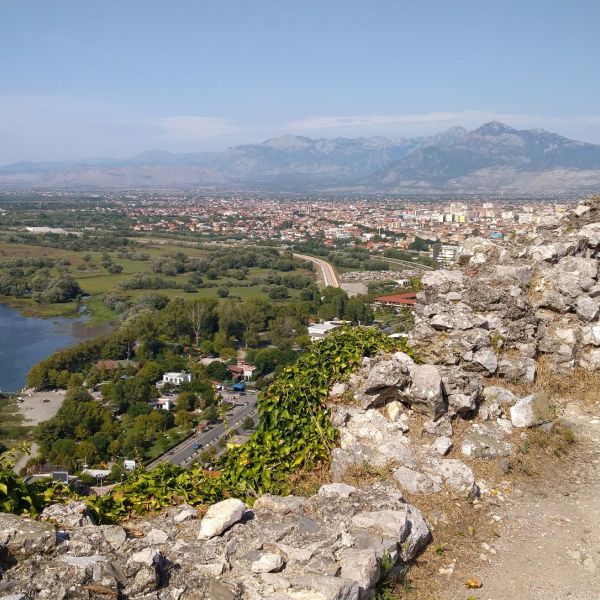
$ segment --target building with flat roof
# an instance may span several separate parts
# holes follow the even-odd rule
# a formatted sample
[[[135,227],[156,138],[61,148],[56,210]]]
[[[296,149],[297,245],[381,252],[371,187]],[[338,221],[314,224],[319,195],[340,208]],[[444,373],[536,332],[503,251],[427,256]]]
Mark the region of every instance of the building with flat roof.
[[[179,386],[183,383],[190,383],[192,380],[192,376],[190,373],[182,372],[168,372],[163,375],[163,380],[162,378],[163,385],[168,383]]]
[[[331,321],[326,321],[323,323],[319,323],[308,326],[308,334],[312,342],[313,341],[323,339],[328,333],[337,328],[342,324],[341,322]]]

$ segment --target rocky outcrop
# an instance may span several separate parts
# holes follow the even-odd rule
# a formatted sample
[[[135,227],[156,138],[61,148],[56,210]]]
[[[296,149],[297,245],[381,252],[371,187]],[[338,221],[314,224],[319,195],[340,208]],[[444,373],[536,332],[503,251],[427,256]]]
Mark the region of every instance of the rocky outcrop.
[[[240,500],[230,499],[211,507],[202,519],[193,518],[182,521],[178,516],[185,512],[191,516],[188,507],[178,507],[154,518],[136,522],[133,528],[116,526],[49,523],[0,514],[0,558],[3,568],[10,567],[0,582],[0,594],[28,598],[59,600],[75,598],[110,598],[187,600],[244,598],[248,600],[313,598],[357,600],[368,597],[385,569],[401,573],[429,539],[429,529],[417,508],[407,503],[395,487],[381,484],[364,490],[348,486],[326,485],[312,498],[266,496],[258,499],[254,508],[248,509]]]
[[[465,241],[458,254],[462,270],[431,272],[422,277],[423,289],[417,297],[415,326],[409,337],[411,345],[418,355],[427,362],[443,366],[457,366],[469,373],[479,373],[483,376],[495,375],[513,381],[532,383],[536,375],[536,359],[541,357],[559,372],[569,372],[578,367],[594,370],[599,366],[596,337],[588,335],[600,315],[599,255],[600,251],[600,198],[590,198],[565,217],[539,229],[537,233],[498,243],[479,238],[471,238]]]

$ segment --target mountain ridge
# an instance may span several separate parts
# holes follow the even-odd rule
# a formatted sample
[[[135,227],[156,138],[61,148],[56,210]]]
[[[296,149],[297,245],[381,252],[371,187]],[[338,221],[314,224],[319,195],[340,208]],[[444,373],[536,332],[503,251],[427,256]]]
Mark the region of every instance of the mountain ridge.
[[[553,193],[570,191],[576,193],[600,191],[600,145],[578,141],[541,129],[519,130],[498,121],[490,121],[470,131],[458,126],[430,136],[409,138],[398,136],[315,138],[287,134],[258,143],[233,146],[221,152],[175,153],[153,148],[126,159],[100,158],[37,162],[24,161],[0,167],[0,186],[36,188],[81,188],[106,189],[170,187],[232,187],[270,190],[324,191],[353,190],[358,192],[429,193]]]

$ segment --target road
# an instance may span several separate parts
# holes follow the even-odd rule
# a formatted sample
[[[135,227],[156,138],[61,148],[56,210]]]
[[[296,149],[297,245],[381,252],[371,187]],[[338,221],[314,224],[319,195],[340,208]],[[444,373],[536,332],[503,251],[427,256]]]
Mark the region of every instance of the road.
[[[216,445],[221,438],[225,435],[226,429],[225,424],[221,422],[213,425],[211,429],[202,433],[193,435],[155,460],[148,464],[146,468],[151,469],[164,462],[170,462],[177,465],[184,466],[189,463],[194,456],[207,449]],[[233,409],[233,414],[227,414],[228,424],[228,429],[235,429],[241,426],[244,419],[249,416],[255,416],[257,395],[256,391],[249,391],[243,396],[239,396],[238,402],[247,403],[247,405],[238,406]],[[234,395],[238,396],[240,394],[234,394],[224,393],[223,397],[226,402]],[[194,449],[193,446],[198,443],[203,445],[201,449]]]
[[[336,274],[331,264],[322,259],[306,255],[294,253],[294,256],[300,259],[309,261],[316,265],[321,271],[324,284],[325,287],[329,286],[338,288],[340,285]]]

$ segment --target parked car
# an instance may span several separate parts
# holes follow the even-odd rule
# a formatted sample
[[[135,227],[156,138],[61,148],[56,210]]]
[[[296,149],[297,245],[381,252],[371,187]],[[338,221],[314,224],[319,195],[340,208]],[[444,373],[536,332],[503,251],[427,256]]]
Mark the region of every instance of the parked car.
[[[198,450],[202,449],[202,444],[200,443],[194,443],[192,447],[194,450]]]

